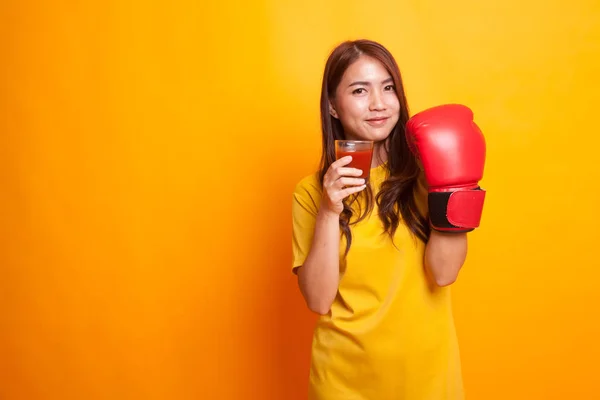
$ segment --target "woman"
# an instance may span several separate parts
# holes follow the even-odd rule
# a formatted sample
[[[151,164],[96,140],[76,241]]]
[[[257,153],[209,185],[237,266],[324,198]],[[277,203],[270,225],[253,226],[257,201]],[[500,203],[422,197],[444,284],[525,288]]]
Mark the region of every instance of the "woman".
[[[459,352],[451,308],[449,285],[455,281],[467,254],[467,232],[478,226],[485,192],[478,188],[485,151],[481,136],[468,109],[461,106],[442,106],[410,118],[399,69],[392,55],[380,44],[365,40],[341,43],[331,54],[325,66],[321,97],[323,148],[320,172],[305,177],[296,186],[293,198],[293,270],[297,275],[300,290],[309,308],[320,315],[313,337],[310,377],[310,400],[385,400],[389,399],[422,400],[463,399],[463,392]],[[359,178],[361,171],[348,167],[351,157],[335,159],[335,139],[369,140],[374,142],[374,154],[368,182]],[[438,143],[449,143],[442,135],[451,135],[452,148],[440,148]],[[450,175],[451,182],[443,182]],[[411,150],[420,155],[418,160]]]

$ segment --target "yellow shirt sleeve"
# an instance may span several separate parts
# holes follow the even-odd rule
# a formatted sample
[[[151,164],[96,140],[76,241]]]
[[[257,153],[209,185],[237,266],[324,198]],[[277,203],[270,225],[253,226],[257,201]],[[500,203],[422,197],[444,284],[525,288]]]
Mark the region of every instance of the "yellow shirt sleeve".
[[[303,265],[310,250],[314,234],[314,230],[321,197],[321,190],[316,175],[312,175],[303,179],[297,184],[293,193],[292,212],[293,259],[292,268],[293,272],[296,273],[296,268]]]

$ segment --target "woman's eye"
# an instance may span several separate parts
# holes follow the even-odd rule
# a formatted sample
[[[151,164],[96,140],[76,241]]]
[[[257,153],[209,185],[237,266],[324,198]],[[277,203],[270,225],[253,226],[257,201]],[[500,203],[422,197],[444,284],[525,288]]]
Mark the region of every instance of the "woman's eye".
[[[387,85],[385,88],[386,91],[394,91],[395,89],[394,85]]]
[[[355,94],[362,94],[364,92],[364,88],[359,88],[355,89],[352,93]]]

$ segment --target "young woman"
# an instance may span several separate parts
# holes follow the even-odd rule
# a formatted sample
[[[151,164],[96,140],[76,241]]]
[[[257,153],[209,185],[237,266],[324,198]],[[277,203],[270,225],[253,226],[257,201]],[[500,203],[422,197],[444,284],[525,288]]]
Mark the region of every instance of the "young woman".
[[[321,111],[323,142],[321,170],[302,179],[295,188],[293,199],[293,270],[297,275],[300,290],[310,310],[320,314],[313,338],[310,375],[310,400],[458,400],[463,398],[460,360],[448,286],[456,280],[467,254],[467,233],[479,225],[485,192],[479,188],[485,154],[485,144],[468,108],[458,105],[444,105],[427,110],[410,118],[400,72],[392,55],[380,44],[366,40],[343,42],[331,54],[325,66],[321,97]],[[359,178],[361,171],[349,167],[350,156],[336,160],[335,139],[374,141],[374,152],[368,183]]]

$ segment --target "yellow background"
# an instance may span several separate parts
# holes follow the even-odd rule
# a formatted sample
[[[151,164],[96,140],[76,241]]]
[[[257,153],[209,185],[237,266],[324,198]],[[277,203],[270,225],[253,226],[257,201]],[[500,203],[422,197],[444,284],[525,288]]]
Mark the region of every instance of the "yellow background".
[[[453,292],[468,400],[592,399],[600,392],[598,373],[600,354],[598,230],[598,116],[600,80],[600,6],[594,0],[532,2],[457,0],[364,2],[360,1],[175,1],[163,2],[3,0],[0,10],[0,394],[1,400],[136,399],[305,399],[313,316],[305,308],[291,273],[291,193],[296,181],[316,168],[320,149],[318,101],[322,69],[329,50],[342,39],[366,37],[383,42],[396,56],[404,77],[412,112],[448,101],[471,105],[489,144],[484,185],[488,192],[481,229],[471,234],[468,261]]]

